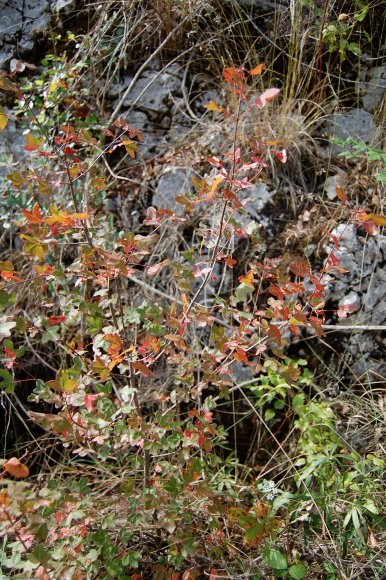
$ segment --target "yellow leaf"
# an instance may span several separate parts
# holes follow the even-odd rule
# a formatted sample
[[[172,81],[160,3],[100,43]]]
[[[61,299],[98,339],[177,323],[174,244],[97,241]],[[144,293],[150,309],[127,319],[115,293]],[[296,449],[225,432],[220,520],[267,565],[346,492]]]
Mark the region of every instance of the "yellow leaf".
[[[256,76],[260,75],[266,68],[266,64],[265,63],[261,63],[258,65],[250,71],[250,74]]]
[[[379,226],[386,226],[386,217],[378,214],[367,214],[367,219],[369,219]]]
[[[44,248],[43,244],[37,239],[33,237],[26,234],[21,234],[20,239],[24,240],[24,250],[28,253],[34,255],[40,259],[43,259],[45,255]]]
[[[92,182],[93,187],[98,191],[101,191],[106,189],[107,185],[105,179],[101,177],[96,177]]]
[[[254,287],[254,276],[252,271],[249,271],[246,276],[241,276],[239,279],[240,283],[244,284],[251,287]]]
[[[124,145],[127,152],[129,156],[133,159],[135,158],[136,153],[138,149],[138,144],[135,142],[134,141],[122,140],[122,144]]]
[[[5,128],[8,122],[8,118],[6,114],[4,112],[3,107],[0,107],[0,131],[3,131]]]
[[[46,195],[54,193],[53,192],[52,188],[49,183],[40,178],[38,178],[38,192],[43,195]]]
[[[220,112],[224,110],[224,108],[217,105],[215,101],[211,100],[210,102],[202,106],[205,108],[210,111],[213,111]]]

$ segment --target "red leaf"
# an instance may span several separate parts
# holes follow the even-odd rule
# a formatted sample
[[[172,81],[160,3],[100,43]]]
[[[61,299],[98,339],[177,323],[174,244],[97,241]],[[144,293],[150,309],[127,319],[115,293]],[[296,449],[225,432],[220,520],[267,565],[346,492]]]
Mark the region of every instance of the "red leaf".
[[[287,162],[287,151],[284,149],[280,151],[276,151],[275,154],[276,156],[279,160],[283,164]]]
[[[56,316],[50,316],[48,319],[49,324],[54,325],[60,324],[61,323],[65,321],[67,317],[64,315],[60,315]]]
[[[236,86],[240,88],[244,85],[244,77],[243,68],[241,67],[227,67],[223,72],[223,76],[226,81],[232,85]]]
[[[271,88],[263,92],[260,96],[255,99],[255,104],[258,108],[262,109],[266,104],[266,102],[273,100],[277,95],[280,91],[280,89],[275,88]]]
[[[99,394],[86,394],[85,396],[84,403],[87,410],[91,413],[96,409],[96,404],[98,400],[102,395],[102,393],[97,393]]]
[[[240,347],[236,347],[236,351],[234,354],[234,360],[243,362],[244,363],[248,363],[248,358],[245,351]]]
[[[308,261],[304,259],[300,259],[295,262],[294,263],[289,265],[289,269],[297,276],[302,276],[302,277],[306,276],[310,274],[310,265]]]

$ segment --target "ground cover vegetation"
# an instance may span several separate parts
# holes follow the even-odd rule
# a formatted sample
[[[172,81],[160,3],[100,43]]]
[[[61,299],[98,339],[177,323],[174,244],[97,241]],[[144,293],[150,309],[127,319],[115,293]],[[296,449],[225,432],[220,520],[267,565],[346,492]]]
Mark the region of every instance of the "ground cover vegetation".
[[[341,153],[333,157],[329,143],[319,143],[327,113],[356,102],[350,74],[365,50],[375,58],[382,56],[382,2],[269,2],[263,18],[248,3],[154,0],[147,2],[106,2],[48,32],[34,64],[14,59],[9,72],[0,76],[4,104],[0,111],[0,130],[13,121],[24,138],[20,159],[8,166],[2,181],[2,216],[0,304],[2,439],[0,521],[2,578],[80,579],[315,578],[383,578],[385,573],[385,458],[383,440],[386,402],[382,374],[351,375],[341,338],[349,331],[374,333],[382,351],[382,327],[358,322],[358,305],[328,302],[328,289],[347,273],[340,249],[348,232],[356,231],[366,245],[383,234],[386,155],[381,142],[340,141]],[[180,105],[188,130],[173,143],[161,142],[149,158],[140,157],[148,136],[130,120],[143,94],[127,109],[124,98],[153,60],[183,72]],[[160,170],[181,161],[190,168],[192,186],[176,193],[175,207],[153,207],[151,185]],[[277,189],[270,215],[288,214],[271,228],[247,216],[248,191],[270,181]],[[350,181],[326,197],[322,184],[338,165],[351,173]],[[126,71],[134,81],[110,104],[107,93]],[[381,128],[385,112],[383,101],[374,113]]]

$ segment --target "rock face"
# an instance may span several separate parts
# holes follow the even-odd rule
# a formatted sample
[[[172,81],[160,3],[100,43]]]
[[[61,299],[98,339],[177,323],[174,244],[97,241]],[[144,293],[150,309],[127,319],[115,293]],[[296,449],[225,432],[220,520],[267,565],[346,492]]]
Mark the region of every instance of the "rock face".
[[[336,113],[330,116],[326,122],[326,132],[329,137],[335,137],[341,140],[346,140],[351,138],[369,145],[376,133],[376,126],[372,115],[363,109],[353,109],[343,113]],[[344,148],[336,144],[332,144],[331,149],[331,153],[335,155],[341,152]]]
[[[367,238],[358,234],[356,227],[352,224],[341,224],[331,233],[340,240],[339,250],[333,249],[331,245],[324,248],[328,254],[331,250],[341,261],[339,265],[347,271],[346,273],[334,273],[331,277],[331,284],[328,290],[327,299],[331,302],[337,302],[339,306],[352,305],[357,309],[349,318],[341,320],[340,324],[373,326],[384,325],[386,321],[386,270],[384,265],[386,261],[386,236],[381,234]],[[351,372],[354,376],[361,377],[366,374],[366,382],[381,380],[381,376],[386,376],[386,365],[382,360],[382,348],[386,350],[386,341],[379,338],[372,330],[369,334],[365,334],[356,332],[350,335],[345,333],[342,339],[347,352],[352,356]]]
[[[178,215],[183,213],[183,207],[176,203],[175,199],[177,195],[191,191],[192,187],[191,180],[192,173],[191,170],[177,167],[172,167],[162,175],[157,184],[153,198],[153,204],[158,209],[162,208],[171,210]]]
[[[146,70],[135,83],[132,89],[123,102],[123,106],[127,108],[135,106],[139,104],[140,108],[152,112],[166,114],[169,110],[172,102],[181,85],[181,77],[178,66],[172,65],[163,70]],[[125,77],[121,85],[114,85],[114,91],[118,91],[118,95],[125,92],[125,88],[129,86],[133,79],[129,77]]]
[[[1,9],[0,30],[0,68],[6,69],[8,61],[14,56],[17,58],[22,58],[27,56],[29,52],[33,50],[36,38],[44,33],[49,27],[53,16],[76,8],[78,1],[74,0],[3,0],[0,4]]]
[[[34,45],[35,37],[47,29],[51,19],[50,8],[48,0],[40,0],[37,2],[30,0],[23,1],[19,0],[6,0],[2,11],[0,35],[0,66],[4,66],[6,62],[14,53],[17,49],[17,56],[22,56],[32,50]]]

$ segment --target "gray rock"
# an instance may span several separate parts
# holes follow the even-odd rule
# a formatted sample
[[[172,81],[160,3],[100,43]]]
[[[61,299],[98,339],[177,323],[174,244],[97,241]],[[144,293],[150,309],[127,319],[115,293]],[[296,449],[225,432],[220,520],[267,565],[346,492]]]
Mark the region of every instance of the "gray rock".
[[[357,141],[369,144],[376,135],[376,126],[372,115],[363,109],[353,109],[345,113],[336,113],[330,116],[326,122],[326,134],[330,137],[335,137],[342,140],[346,140],[352,138]],[[344,147],[336,144],[331,144],[331,154],[337,154],[344,150]]]
[[[38,2],[31,0],[24,1],[23,14],[24,19],[36,20],[40,18],[44,13],[48,11],[49,6],[47,0],[40,0]]]
[[[172,65],[167,68],[161,73],[153,70],[145,71],[135,84],[131,91],[124,101],[123,105],[127,107],[137,106],[141,108],[158,113],[167,113],[172,103],[172,94],[178,92],[181,84],[181,80],[178,67]],[[124,83],[130,84],[131,79],[126,78]],[[123,93],[126,87],[122,87],[121,93]]]
[[[9,118],[8,123],[5,129],[1,134],[0,143],[0,176],[4,177],[17,165],[19,161],[27,156],[27,154],[24,150],[25,142],[25,137],[20,129],[16,128],[15,120]],[[12,111],[5,109],[6,114],[12,114]]]
[[[243,206],[247,213],[254,219],[260,219],[260,213],[268,203],[271,203],[276,192],[269,189],[266,183],[260,182],[261,183],[255,184],[251,187],[242,190],[236,195],[241,202],[246,202]]]
[[[13,41],[16,37],[17,33],[21,31],[23,23],[23,17],[21,11],[11,7],[7,6],[3,8],[1,16],[0,41],[1,43],[9,41]]]
[[[179,194],[191,192],[192,187],[191,181],[192,173],[190,169],[175,167],[173,167],[165,172],[158,181],[153,198],[153,205],[158,209],[162,208],[171,210],[178,215],[182,215],[184,211],[183,207],[176,202],[175,199]]]
[[[386,66],[378,66],[370,69],[366,76],[368,78],[359,84],[359,90],[363,100],[363,106],[364,110],[373,113],[381,101],[386,91]]]
[[[356,292],[352,291],[347,294],[347,295],[340,299],[338,304],[340,307],[350,305],[355,306],[357,310],[359,309],[361,304],[361,300],[359,294]]]
[[[363,299],[364,307],[365,312],[373,312],[375,306],[379,303],[381,307],[382,314],[381,316],[384,320],[386,317],[386,309],[385,290],[385,286],[383,282],[376,280],[375,283],[370,285]]]
[[[237,385],[238,384],[253,380],[254,375],[250,367],[244,364],[239,361],[237,361],[232,364],[231,369],[232,377]]]

